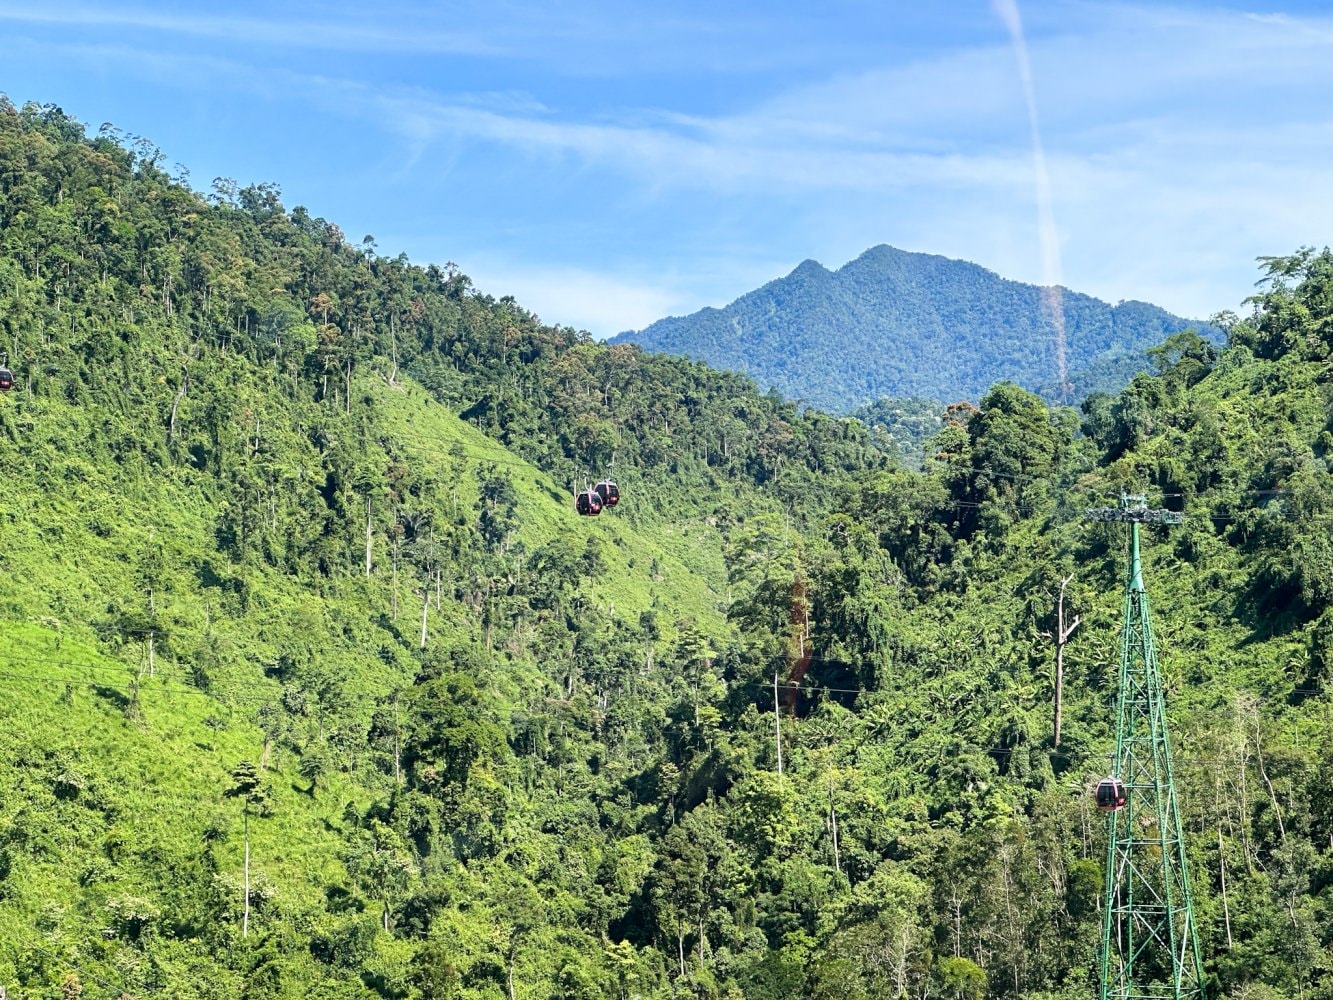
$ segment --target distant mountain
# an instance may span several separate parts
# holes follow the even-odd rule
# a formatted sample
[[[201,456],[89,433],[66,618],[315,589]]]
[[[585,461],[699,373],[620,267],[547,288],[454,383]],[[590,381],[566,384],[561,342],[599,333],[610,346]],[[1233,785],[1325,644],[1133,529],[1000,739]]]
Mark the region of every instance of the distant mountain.
[[[1053,401],[1060,401],[1055,330],[1038,286],[1008,280],[974,263],[879,245],[834,272],[809,259],[786,276],[745,295],[723,309],[706,308],[688,316],[662,319],[642,330],[620,333],[612,342],[633,342],[653,352],[688,355],[716,367],[748,373],[760,384],[832,412],[844,414],[881,397],[922,397],[943,402],[978,398],[997,381],[1011,380]],[[1172,333],[1192,326],[1211,339],[1221,340],[1220,331],[1135,300],[1113,305],[1083,294],[1062,289],[1067,361],[1073,401],[1099,389],[1117,390],[1148,365],[1144,352]]]

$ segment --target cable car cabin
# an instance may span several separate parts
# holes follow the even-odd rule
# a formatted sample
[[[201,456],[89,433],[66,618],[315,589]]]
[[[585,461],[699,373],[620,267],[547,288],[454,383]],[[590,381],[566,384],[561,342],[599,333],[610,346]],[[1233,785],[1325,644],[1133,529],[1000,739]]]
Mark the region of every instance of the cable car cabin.
[[[575,505],[577,513],[582,516],[595,516],[601,513],[603,504],[599,495],[595,490],[580,491],[576,496]]]
[[[607,480],[598,483],[593,487],[594,491],[600,498],[604,507],[613,507],[619,503],[620,495],[617,485],[614,481]]]
[[[1116,812],[1125,806],[1127,799],[1126,787],[1117,777],[1107,777],[1098,783],[1095,793],[1095,800],[1098,809],[1103,812]]]
[[[0,367],[0,391],[8,391],[13,388],[15,380],[12,371],[6,367]]]

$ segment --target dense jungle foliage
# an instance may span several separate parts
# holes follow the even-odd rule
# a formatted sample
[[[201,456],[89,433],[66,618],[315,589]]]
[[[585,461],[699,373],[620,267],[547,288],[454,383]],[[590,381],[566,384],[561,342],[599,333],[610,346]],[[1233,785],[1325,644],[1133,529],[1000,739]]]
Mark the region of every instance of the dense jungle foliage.
[[[689,356],[720,368],[748,373],[761,385],[834,413],[844,414],[884,397],[923,397],[941,404],[978,399],[998,381],[1012,381],[1053,402],[1076,402],[1096,391],[1119,391],[1135,373],[1147,369],[1145,351],[1171,334],[1193,326],[1209,339],[1220,340],[1217,328],[1176,317],[1156,306],[1132,300],[1114,305],[1062,288],[1058,302],[1066,340],[1068,387],[1062,386],[1057,365],[1053,299],[1039,286],[1006,280],[977,264],[880,245],[833,272],[812,260],[723,308],[706,308],[688,316],[666,318],[612,339],[614,343],[636,343],[649,350]]]
[[[944,426],[947,406],[919,397],[898,398],[881,397],[875,401],[857,408],[852,415],[867,425],[874,441],[900,465],[917,470],[921,468],[929,443]]]
[[[514,301],[478,293],[455,267],[416,267],[281,201],[275,188],[216,181],[208,198],[166,175],[154,146],[104,127],[95,139],[57,108],[0,104],[0,341],[18,382],[0,401],[3,648],[0,666],[0,982],[11,997],[644,998],[1086,997],[1099,929],[1104,826],[1087,793],[1106,767],[1123,572],[1124,532],[1081,515],[1127,487],[1188,512],[1184,526],[1151,532],[1145,555],[1179,756],[1177,768],[1212,996],[1333,996],[1333,715],[1329,711],[1333,406],[1333,253],[1308,251],[1264,262],[1269,281],[1221,348],[1188,332],[1169,337],[1124,392],[1056,411],[1012,383],[947,412],[920,472],[892,465],[861,424],[794,407],[742,378],[540,324]],[[1057,747],[1050,716],[1056,593],[1070,575],[1065,604],[1082,619],[1065,650],[1064,723]],[[626,499],[598,519],[575,517],[570,487],[611,469]]]

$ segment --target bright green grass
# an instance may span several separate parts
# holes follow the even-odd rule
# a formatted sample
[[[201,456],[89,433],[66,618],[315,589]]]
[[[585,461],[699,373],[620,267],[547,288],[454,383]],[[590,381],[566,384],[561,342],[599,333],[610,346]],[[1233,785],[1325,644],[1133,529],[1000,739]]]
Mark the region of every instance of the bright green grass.
[[[163,916],[180,879],[217,908],[209,917],[239,936],[243,842],[240,804],[225,795],[233,766],[265,754],[257,709],[282,696],[282,684],[264,671],[284,653],[303,650],[336,685],[342,708],[358,715],[411,682],[421,606],[408,579],[401,581],[397,639],[374,621],[390,617],[391,574],[384,535],[377,531],[374,574],[340,576],[314,584],[263,564],[231,565],[217,553],[214,534],[221,507],[206,475],[182,468],[151,475],[143,466],[99,464],[60,437],[80,435],[78,416],[58,400],[29,405],[32,443],[0,446],[11,472],[0,481],[5,570],[0,580],[0,828],[12,835],[11,872],[0,900],[0,982],[21,986],[16,969],[41,966],[44,979],[10,997],[49,995],[70,969],[107,970],[135,953],[119,944],[126,908]],[[593,603],[611,617],[635,623],[642,611],[656,610],[664,647],[675,640],[677,620],[692,619],[714,636],[725,632],[725,577],[718,531],[695,518],[670,525],[631,515],[634,493],[601,518],[579,518],[566,488],[462,421],[410,382],[395,389],[368,378],[362,388],[373,397],[375,431],[420,471],[448,478],[459,509],[476,510],[482,480],[492,464],[511,479],[518,497],[516,538],[529,553],[560,537],[580,552],[590,537],[601,540],[605,576],[584,582]],[[347,885],[345,810],[361,813],[392,779],[363,769],[351,776],[337,751],[313,796],[289,741],[321,738],[318,712],[298,734],[271,748],[266,762],[271,814],[251,821],[252,882],[272,896],[252,920],[257,934],[284,914],[322,914],[326,886]],[[145,615],[150,607],[140,574],[145,553],[160,546],[164,570],[150,602],[165,637],[155,643],[154,676],[149,677],[146,635],[117,631],[127,612]],[[429,611],[430,645],[478,640],[477,614],[453,600],[447,586],[441,608]],[[519,704],[525,688],[539,690],[550,678],[520,650],[510,669],[492,675],[503,704]],[[241,608],[222,584],[206,585],[206,568],[220,580],[243,577],[248,599]],[[116,995],[84,975],[85,996]],[[208,693],[197,686],[200,668],[208,677]]]
[[[0,971],[27,949],[45,949],[75,968],[98,940],[106,942],[119,933],[115,915],[128,901],[145,900],[151,913],[179,866],[187,868],[181,877],[198,877],[199,870],[189,868],[211,838],[217,869],[215,891],[227,908],[213,919],[239,921],[243,842],[239,802],[225,798],[231,768],[240,760],[257,758],[262,736],[242,714],[171,678],[140,678],[136,705],[127,704],[126,692],[134,690],[132,671],[89,645],[43,627],[12,623],[7,626],[6,656],[0,657],[0,758],[0,824],[10,836],[19,829],[25,850],[11,852],[10,894],[0,904]],[[307,908],[319,902],[324,885],[346,880],[341,861],[341,815],[347,802],[364,808],[365,794],[336,774],[312,797],[286,757],[265,773],[272,815],[251,822],[252,881],[273,891],[273,906]]]
[[[673,620],[688,616],[715,633],[724,627],[723,598],[725,582],[720,535],[701,521],[693,521],[683,534],[678,526],[665,524],[637,529],[629,525],[625,511],[635,502],[632,493],[625,496],[620,506],[593,519],[575,514],[569,484],[560,484],[430,399],[426,392],[409,381],[396,390],[375,379],[367,382],[381,419],[407,454],[444,472],[452,467],[451,451],[461,445],[467,478],[459,483],[459,494],[475,505],[479,487],[478,478],[491,463],[512,479],[519,498],[517,537],[530,552],[556,537],[568,538],[581,549],[586,539],[594,536],[604,542],[603,556],[608,568],[604,579],[586,581],[598,605],[632,621],[642,612],[658,606],[665,635],[674,636]]]

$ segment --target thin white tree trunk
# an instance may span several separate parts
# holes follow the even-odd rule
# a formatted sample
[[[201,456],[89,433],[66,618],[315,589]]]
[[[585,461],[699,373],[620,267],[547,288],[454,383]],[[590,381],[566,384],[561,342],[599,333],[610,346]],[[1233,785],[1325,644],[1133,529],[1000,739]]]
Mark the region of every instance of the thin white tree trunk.
[[[188,389],[188,374],[183,372],[181,385],[173,401],[170,413],[169,426],[169,440],[173,442],[176,438],[176,421],[178,408]]]
[[[394,544],[392,562],[392,596],[391,600],[392,608],[392,618],[396,622],[398,618],[398,571],[399,541],[395,539]]]
[[[423,600],[423,610],[421,626],[420,643],[420,648],[425,648],[427,637],[427,617],[430,604],[430,593],[427,588],[423,588],[422,594]]]
[[[1218,852],[1220,865],[1220,880],[1227,944],[1229,950],[1233,945],[1226,878],[1226,864],[1220,824],[1217,829]]]
[[[373,534],[371,516],[371,498],[367,495],[367,515],[365,541],[364,572],[366,577],[371,576],[372,562],[372,546]]]
[[[244,814],[244,896],[243,919],[243,939],[248,937],[248,926],[250,911],[250,881],[249,877],[250,847],[248,837],[248,807]]]
[[[1062,725],[1063,689],[1063,651],[1068,641],[1081,622],[1081,617],[1076,615],[1067,630],[1064,621],[1064,600],[1066,587],[1073,578],[1071,574],[1061,579],[1060,590],[1057,608],[1056,657],[1054,696],[1053,745],[1058,748],[1060,743]]]
[[[834,853],[835,869],[841,875],[839,838],[836,813],[836,808],[834,804],[832,782],[830,781],[829,793],[830,795],[830,817],[833,849]]]

